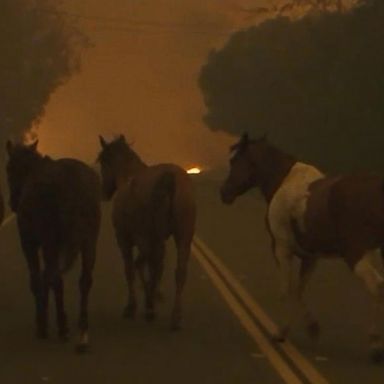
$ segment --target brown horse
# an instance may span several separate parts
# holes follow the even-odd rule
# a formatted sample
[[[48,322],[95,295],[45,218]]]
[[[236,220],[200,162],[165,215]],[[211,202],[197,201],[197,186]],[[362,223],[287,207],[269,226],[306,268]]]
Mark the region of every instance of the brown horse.
[[[53,160],[48,157],[43,157],[37,150],[37,142],[29,146],[17,144],[13,145],[9,140],[6,145],[9,156],[7,167],[8,182],[10,191],[10,206],[17,216],[17,221],[21,244],[28,266],[30,277],[30,287],[35,299],[36,311],[37,337],[48,338],[47,322],[48,303],[50,288],[55,294],[59,338],[66,339],[68,331],[66,314],[64,309],[62,272],[69,270],[80,252],[82,267],[79,285],[81,297],[79,322],[80,334],[79,353],[88,349],[88,296],[92,283],[92,274],[96,253],[96,244],[99,230],[101,193],[99,178],[93,170],[82,162],[72,159]],[[41,270],[39,252],[40,248],[42,252],[43,270]]]
[[[102,185],[105,198],[109,200],[114,195],[112,216],[116,238],[124,260],[126,277],[128,286],[128,302],[124,312],[126,317],[134,317],[136,310],[137,304],[134,284],[136,265],[146,288],[146,316],[149,321],[155,317],[155,297],[162,274],[166,239],[173,236],[177,250],[177,265],[175,273],[176,287],[176,292],[171,321],[171,329],[179,329],[181,320],[181,295],[186,279],[188,262],[195,224],[195,203],[191,180],[184,170],[174,164],[162,164],[151,166],[145,164],[126,142],[123,135],[109,144],[100,136],[101,151],[98,158],[101,165],[102,179]],[[139,257],[134,265],[133,247],[138,247]],[[147,266],[149,277],[147,283],[144,275]]]
[[[283,295],[292,306],[287,323],[275,336],[278,341],[283,341],[287,335],[295,308],[301,309],[309,331],[312,336],[317,336],[319,329],[318,325],[302,301],[303,291],[319,257],[341,257],[354,272],[365,284],[374,301],[375,307],[375,314],[370,335],[372,359],[377,362],[384,358],[383,342],[379,329],[379,316],[384,308],[384,279],[372,262],[372,258],[376,252],[383,251],[384,241],[384,184],[383,176],[369,173],[342,175],[335,177],[326,176],[313,166],[299,162],[293,157],[284,153],[270,144],[265,137],[257,140],[249,140],[246,133],[237,144],[232,147],[233,155],[230,161],[230,172],[221,189],[221,198],[224,203],[230,204],[240,195],[254,187],[260,188],[268,205],[267,218],[267,226],[272,239],[273,251],[281,273]],[[292,265],[294,254],[301,260],[298,285],[293,279]]]

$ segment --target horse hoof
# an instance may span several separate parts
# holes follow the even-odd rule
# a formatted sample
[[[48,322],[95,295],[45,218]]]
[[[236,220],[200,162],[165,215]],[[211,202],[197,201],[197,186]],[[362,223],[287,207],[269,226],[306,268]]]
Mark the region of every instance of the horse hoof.
[[[379,347],[377,348],[373,348],[370,353],[370,358],[373,363],[378,364],[382,363],[384,360],[384,347]]]
[[[76,351],[76,353],[81,354],[86,354],[90,352],[90,348],[89,344],[78,344],[75,349]]]
[[[320,327],[317,321],[311,321],[307,326],[307,331],[310,338],[315,341],[319,338],[320,332]]]

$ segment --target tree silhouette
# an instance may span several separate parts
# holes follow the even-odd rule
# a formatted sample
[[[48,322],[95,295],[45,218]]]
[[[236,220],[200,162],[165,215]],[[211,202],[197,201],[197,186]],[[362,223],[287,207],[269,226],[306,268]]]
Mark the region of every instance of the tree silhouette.
[[[285,0],[283,1],[274,1],[270,2],[270,5],[244,8],[245,7],[236,7],[245,14],[245,19],[250,20],[259,21],[274,17],[285,16],[292,18],[299,18],[310,13],[329,12],[338,12],[340,13],[345,12],[356,6],[366,4],[368,0]]]
[[[64,13],[59,12],[53,0],[2,0],[0,6],[0,50],[1,54],[0,65],[0,145],[4,145],[4,139],[10,136],[17,138],[30,129],[41,117],[51,94],[75,72],[79,69],[80,59],[80,49],[85,46],[86,40],[73,23],[66,18]]]
[[[384,146],[384,54],[381,47],[384,40],[384,5],[380,1],[343,13],[326,13],[312,17],[308,16],[295,21],[281,17],[233,34],[225,46],[220,50],[211,52],[200,74],[199,82],[207,109],[205,121],[212,130],[221,130],[237,135],[248,130],[254,137],[268,132],[281,146],[305,159],[335,170],[368,167],[382,170],[384,166],[383,150]]]

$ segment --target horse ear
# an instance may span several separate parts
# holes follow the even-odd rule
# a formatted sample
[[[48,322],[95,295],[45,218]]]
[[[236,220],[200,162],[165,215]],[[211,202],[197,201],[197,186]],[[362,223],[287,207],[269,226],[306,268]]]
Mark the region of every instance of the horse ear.
[[[124,135],[122,133],[119,137],[118,141],[125,143],[126,143],[126,140]]]
[[[7,140],[6,144],[6,148],[9,155],[11,155],[13,150],[13,143],[9,140]]]
[[[103,149],[106,148],[107,144],[106,140],[100,135],[99,134],[99,138],[100,144]]]
[[[38,141],[37,139],[35,142],[28,146],[29,148],[30,149],[34,151],[37,151]]]

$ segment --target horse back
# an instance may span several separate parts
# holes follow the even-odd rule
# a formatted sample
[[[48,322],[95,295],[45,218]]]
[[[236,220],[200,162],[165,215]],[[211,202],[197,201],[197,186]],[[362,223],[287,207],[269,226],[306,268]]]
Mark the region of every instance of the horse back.
[[[384,238],[384,201],[383,178],[378,175],[361,173],[335,177],[329,177],[316,181],[310,186],[305,219],[306,235],[309,247],[317,251],[342,252],[345,248],[354,244],[365,250],[374,248],[383,244]]]
[[[47,159],[44,163],[34,174],[30,176],[23,190],[17,214],[19,226],[23,233],[27,232],[40,243],[49,242],[58,244],[71,243],[75,249],[88,237],[96,238],[100,221],[100,204],[101,196],[99,179],[96,173],[89,167],[80,161],[73,159],[63,159],[55,160]]]
[[[183,169],[176,165],[172,164],[160,164],[148,167],[126,183],[125,185],[118,190],[114,199],[113,220],[117,231],[121,233],[121,237],[129,234],[133,236],[138,235],[145,235],[153,230],[153,225],[161,229],[164,237],[172,233],[178,232],[183,227],[182,233],[193,233],[187,236],[193,236],[195,221],[195,205],[192,181],[187,173]]]

